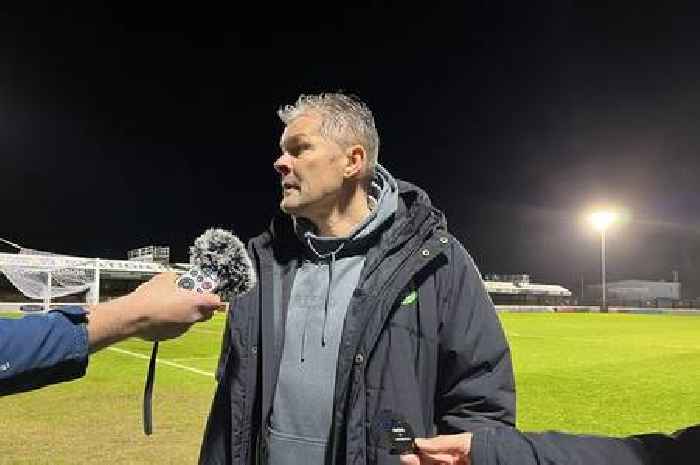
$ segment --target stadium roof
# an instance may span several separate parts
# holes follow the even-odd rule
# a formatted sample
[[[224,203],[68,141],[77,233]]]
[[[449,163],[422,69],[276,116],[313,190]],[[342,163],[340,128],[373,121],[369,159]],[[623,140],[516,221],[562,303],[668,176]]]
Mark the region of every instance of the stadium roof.
[[[568,297],[572,295],[571,291],[559,285],[554,285],[530,283],[519,283],[496,281],[484,281],[486,288],[489,293],[500,294],[521,294],[540,295],[563,296]]]

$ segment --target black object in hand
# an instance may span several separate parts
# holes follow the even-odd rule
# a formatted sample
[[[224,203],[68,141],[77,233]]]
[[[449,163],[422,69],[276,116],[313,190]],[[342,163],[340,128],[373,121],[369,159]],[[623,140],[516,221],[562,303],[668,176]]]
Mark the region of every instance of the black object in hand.
[[[388,449],[390,454],[394,455],[408,453],[415,451],[415,437],[414,432],[410,424],[400,415],[394,412],[387,410],[380,412],[375,422],[373,429],[378,445],[383,448]]]

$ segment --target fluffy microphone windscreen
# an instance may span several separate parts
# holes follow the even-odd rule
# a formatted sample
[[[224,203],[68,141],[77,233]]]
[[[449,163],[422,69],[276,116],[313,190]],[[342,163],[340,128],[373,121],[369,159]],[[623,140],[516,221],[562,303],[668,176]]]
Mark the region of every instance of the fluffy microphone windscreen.
[[[251,290],[256,285],[256,275],[251,261],[247,253],[245,245],[231,232],[223,229],[213,228],[207,230],[195,240],[192,252],[193,265],[216,275],[219,281],[217,292],[224,300]]]

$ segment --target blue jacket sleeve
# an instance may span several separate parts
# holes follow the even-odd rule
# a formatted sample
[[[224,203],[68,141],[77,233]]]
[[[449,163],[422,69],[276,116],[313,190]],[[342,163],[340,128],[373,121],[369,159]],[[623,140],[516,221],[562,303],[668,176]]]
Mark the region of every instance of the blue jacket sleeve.
[[[80,307],[65,307],[58,310],[54,310],[44,315],[25,316],[19,319],[0,319],[0,396],[36,389],[49,384],[53,384],[81,377],[85,374],[88,361],[88,339],[85,321],[86,311]]]
[[[495,309],[475,264],[466,250],[454,239],[449,255],[450,266],[442,268],[438,283],[438,290],[440,327],[439,331],[440,345],[436,407],[437,426],[440,434],[456,433],[462,431],[473,431],[486,426],[514,425],[516,408],[514,375],[509,346]]]
[[[471,449],[471,464],[476,465],[671,465],[696,465],[700,451],[700,424],[679,431],[671,435],[661,434],[649,434],[621,438],[587,435],[579,435],[556,432],[524,433],[512,428],[487,428],[474,433]]]

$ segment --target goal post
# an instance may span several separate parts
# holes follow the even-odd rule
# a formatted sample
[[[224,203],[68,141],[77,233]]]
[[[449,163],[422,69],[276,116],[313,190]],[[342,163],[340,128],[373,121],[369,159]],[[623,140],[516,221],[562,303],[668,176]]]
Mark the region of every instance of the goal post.
[[[67,256],[24,249],[18,254],[0,253],[0,275],[4,275],[13,287],[17,289],[22,295],[47,309],[52,305],[75,304],[80,305],[99,303],[105,296],[116,296],[114,284],[118,281],[136,284],[150,279],[153,275],[164,272],[184,273],[192,264],[180,263],[175,264],[129,260],[116,260]]]
[[[49,255],[21,254],[0,254],[0,271],[13,286],[26,298],[41,302],[45,311],[58,299],[64,301],[67,296],[77,296],[69,303],[84,304],[90,304],[99,301],[99,262],[95,259]],[[79,295],[84,295],[85,299],[79,299]]]

